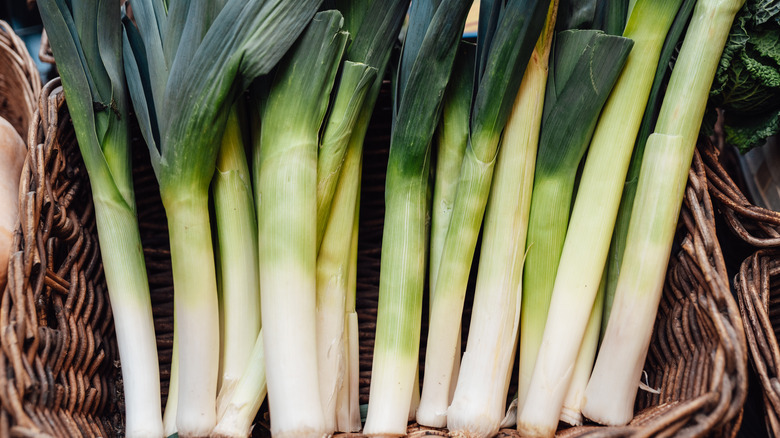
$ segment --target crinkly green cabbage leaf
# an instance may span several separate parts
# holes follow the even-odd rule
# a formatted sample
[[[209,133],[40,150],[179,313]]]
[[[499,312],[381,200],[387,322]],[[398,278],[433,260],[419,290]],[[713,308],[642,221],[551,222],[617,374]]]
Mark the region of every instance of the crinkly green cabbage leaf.
[[[780,132],[780,0],[748,0],[735,19],[714,80],[710,96],[710,106],[721,108],[725,111],[724,128],[727,143],[737,146],[743,153],[762,144],[767,137]]]

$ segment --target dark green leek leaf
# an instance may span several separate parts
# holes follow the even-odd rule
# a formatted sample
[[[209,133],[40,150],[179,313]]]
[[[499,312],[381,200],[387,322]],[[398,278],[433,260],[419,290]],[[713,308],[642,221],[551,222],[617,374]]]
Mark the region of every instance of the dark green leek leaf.
[[[546,18],[549,6],[549,0],[509,0],[501,12],[496,30],[492,40],[484,71],[479,80],[479,87],[474,98],[473,107],[470,124],[471,142],[476,157],[485,162],[493,161],[498,145],[498,136],[502,132],[518,90],[528,61],[534,48]],[[495,141],[483,141],[481,137],[494,138]]]
[[[124,56],[130,65],[126,69],[138,71],[130,79],[134,102],[146,102],[147,108],[155,107],[149,112],[148,125],[141,128],[145,136],[159,132],[159,143],[153,138],[147,139],[163,191],[175,187],[182,188],[195,186],[205,192],[214,170],[217,152],[216,145],[223,129],[228,109],[240,92],[244,90],[254,78],[270,71],[296,39],[320,4],[320,0],[283,0],[255,1],[231,0],[227,2],[200,41],[198,37],[203,31],[211,6],[207,3],[194,3],[187,9],[175,2],[171,6],[171,28],[170,39],[162,40],[159,35],[166,35],[165,29],[159,29],[157,24],[166,21],[156,19],[153,0],[139,0],[134,6],[134,14],[138,9],[142,19],[135,18],[146,53],[140,53],[129,30],[125,50],[133,51],[133,56]],[[179,46],[168,73],[165,55],[175,40],[180,28]],[[144,63],[136,61],[145,54],[149,75],[143,75]],[[179,24],[185,12],[188,18],[196,18],[193,23]],[[196,46],[182,48],[185,43]],[[144,124],[144,116],[138,119]]]
[[[628,19],[629,0],[599,0],[595,12],[595,17],[594,28],[602,30],[606,33],[613,35],[622,35]]]
[[[411,3],[409,14],[409,22],[404,40],[400,63],[400,68],[396,79],[395,92],[397,99],[394,100],[396,112],[400,103],[400,97],[404,95],[411,71],[431,22],[441,0],[416,0]]]
[[[458,0],[443,3],[436,11],[426,30],[417,29],[414,31],[427,36],[416,49],[411,45],[404,44],[403,50],[414,50],[418,54],[411,60],[402,54],[399,76],[403,75],[402,71],[406,71],[408,76],[406,87],[402,87],[396,100],[397,116],[393,129],[388,167],[388,175],[391,166],[403,174],[427,178],[426,159],[430,151],[429,144],[438,121],[438,116],[444,91],[448,82],[460,37],[452,36],[461,35],[471,0]],[[413,25],[422,27],[425,20],[419,19],[410,23],[410,32]]]
[[[558,96],[542,123],[536,174],[543,175],[564,172],[573,175],[588,145],[600,112],[623,66],[633,44],[631,40],[622,37],[607,35],[600,31],[588,30],[561,31],[557,36],[554,49],[555,75],[550,76],[548,90],[555,89]],[[569,56],[571,46],[581,53],[576,57]]]

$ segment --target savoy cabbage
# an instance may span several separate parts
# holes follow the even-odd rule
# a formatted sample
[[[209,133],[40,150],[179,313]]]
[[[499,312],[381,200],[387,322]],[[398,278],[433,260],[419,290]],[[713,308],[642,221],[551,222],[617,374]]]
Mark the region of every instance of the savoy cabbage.
[[[762,144],[767,137],[780,132],[780,0],[748,0],[735,19],[714,80],[710,96],[710,106],[721,108],[725,111],[724,129],[727,143],[737,146],[743,153]]]

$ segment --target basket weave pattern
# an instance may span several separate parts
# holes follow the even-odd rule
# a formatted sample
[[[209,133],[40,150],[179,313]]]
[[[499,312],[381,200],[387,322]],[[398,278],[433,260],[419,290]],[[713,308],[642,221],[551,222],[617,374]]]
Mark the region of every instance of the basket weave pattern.
[[[15,236],[13,253],[9,265],[9,279],[0,304],[1,353],[0,358],[0,436],[27,436],[43,434],[53,436],[114,436],[111,415],[118,411],[115,388],[118,358],[108,297],[103,277],[89,184],[64,104],[64,98],[56,83],[49,83],[41,93],[40,110],[34,113],[32,121],[38,128],[30,137],[29,151],[22,174],[19,197],[21,217]]]
[[[41,83],[38,70],[28,52],[24,43],[13,31],[11,27],[7,22],[0,20],[0,115],[12,124],[23,139],[26,139],[29,124],[37,105],[37,98],[41,89]]]
[[[24,216],[17,233],[8,286],[0,303],[0,401],[0,436],[108,436],[121,435],[122,412],[121,377],[97,242],[88,182],[57,82],[46,85],[33,121],[37,127],[24,172],[20,200]],[[646,368],[645,384],[659,393],[641,390],[636,405],[637,416],[628,427],[587,426],[562,430],[560,436],[620,436],[667,437],[734,436],[740,425],[746,390],[747,349],[738,308],[730,293],[723,260],[715,234],[714,216],[704,165],[697,155],[691,172],[677,238],[678,245],[670,264]],[[384,175],[389,139],[389,93],[384,89],[368,135],[361,198],[357,309],[360,320],[361,403],[367,403],[376,315],[382,228]],[[172,291],[166,224],[151,170],[139,164],[135,175],[139,217],[152,293],[163,382],[167,382],[172,340]],[[410,425],[409,436],[447,436],[447,432]],[[266,435],[262,411],[254,435]],[[502,430],[499,437],[518,436],[515,430]]]

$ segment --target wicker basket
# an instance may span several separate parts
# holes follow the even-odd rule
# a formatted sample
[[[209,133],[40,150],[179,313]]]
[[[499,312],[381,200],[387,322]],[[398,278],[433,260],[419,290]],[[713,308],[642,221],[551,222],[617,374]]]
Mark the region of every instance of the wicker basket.
[[[23,41],[16,35],[11,27],[7,22],[0,20],[0,116],[8,120],[16,129],[22,138],[26,139],[31,118],[37,106],[37,98],[41,89],[41,82],[38,70],[29,54]]]
[[[123,409],[118,356],[98,251],[89,186],[57,81],[46,85],[33,121],[38,128],[32,137],[19,201],[25,215],[17,232],[8,285],[0,302],[0,436],[94,436],[121,435]],[[646,366],[646,384],[660,391],[656,394],[644,392],[637,397],[637,418],[626,428],[587,426],[560,431],[562,436],[734,436],[739,428],[746,391],[747,349],[738,308],[731,295],[714,225],[714,216],[704,166],[697,153],[688,186],[677,239],[677,249],[668,269],[668,277]],[[389,142],[389,87],[384,87],[369,131],[361,200],[357,306],[360,321],[361,403],[367,402],[376,314],[382,227],[384,174]],[[135,171],[139,218],[151,286],[163,382],[167,381],[170,358],[172,318],[172,289],[166,223],[151,169],[145,163],[143,146],[137,148]],[[446,436],[446,432],[409,425],[409,436]],[[254,436],[268,436],[266,407],[258,416]],[[516,431],[504,430],[500,436],[516,436]]]
[[[759,383],[767,432],[772,436],[780,436],[780,346],[778,342],[780,329],[780,213],[754,205],[743,193],[744,191],[719,161],[713,149],[703,156],[707,166],[707,175],[711,193],[725,223],[751,254],[745,258],[734,278],[734,286],[743,320],[750,355],[749,360]]]

